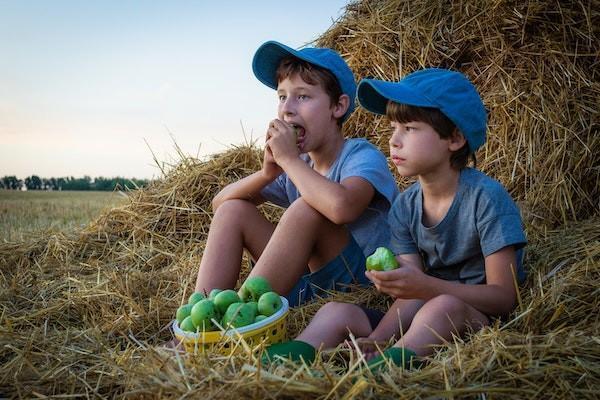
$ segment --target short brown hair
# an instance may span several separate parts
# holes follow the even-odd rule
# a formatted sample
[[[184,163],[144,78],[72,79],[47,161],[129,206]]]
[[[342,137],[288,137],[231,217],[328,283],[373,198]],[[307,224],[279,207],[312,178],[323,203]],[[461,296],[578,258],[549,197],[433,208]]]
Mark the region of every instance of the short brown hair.
[[[320,85],[326,92],[330,99],[331,106],[336,105],[343,92],[337,78],[328,70],[312,64],[293,56],[289,56],[282,59],[276,72],[276,78],[278,83],[285,79],[297,74],[305,82],[312,85]],[[337,120],[339,126],[342,126],[342,117]]]
[[[390,120],[402,123],[417,121],[429,124],[438,134],[443,139],[449,139],[457,128],[455,124],[444,114],[439,110],[435,108],[425,107],[420,107],[388,101],[386,109],[386,115]],[[471,157],[474,165],[476,167],[476,161],[475,154],[471,152],[467,142],[465,145],[452,153],[450,160],[451,166],[456,169],[460,170],[466,167]]]

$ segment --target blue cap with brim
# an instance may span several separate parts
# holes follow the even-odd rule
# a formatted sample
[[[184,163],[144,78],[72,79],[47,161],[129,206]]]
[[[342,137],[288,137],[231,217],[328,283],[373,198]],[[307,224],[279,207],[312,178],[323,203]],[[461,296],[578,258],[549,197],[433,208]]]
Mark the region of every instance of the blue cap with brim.
[[[342,57],[334,50],[327,48],[321,48],[309,47],[298,50],[293,49],[278,42],[274,41],[268,41],[259,47],[254,56],[252,64],[253,71],[258,80],[270,88],[277,89],[278,81],[277,83],[276,72],[282,59],[289,56],[294,56],[309,63],[328,70],[336,77],[343,93],[349,96],[349,106],[347,111],[342,118],[343,122],[353,111],[355,106],[356,84],[352,72]]]
[[[420,107],[428,107],[438,109],[452,121],[466,138],[470,151],[475,152],[486,140],[487,113],[480,97],[474,85],[461,73],[444,69],[431,68],[417,71],[408,75],[398,82],[390,82],[373,79],[363,79],[359,84],[357,94],[360,104],[366,109],[374,113],[385,115],[388,101]]]

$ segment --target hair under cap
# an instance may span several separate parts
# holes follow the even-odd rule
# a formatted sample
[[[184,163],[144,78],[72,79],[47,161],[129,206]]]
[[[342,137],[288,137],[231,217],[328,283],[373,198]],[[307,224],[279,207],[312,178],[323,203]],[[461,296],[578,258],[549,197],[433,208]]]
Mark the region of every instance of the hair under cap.
[[[411,73],[398,82],[391,82],[373,79],[363,79],[358,86],[357,94],[360,104],[366,109],[375,113],[385,115],[388,101],[420,107],[428,107],[438,109],[451,120],[465,137],[470,149],[473,153],[485,143],[486,137],[487,115],[484,105],[474,85],[461,73],[444,69],[430,68]]]
[[[293,56],[309,63],[325,69],[331,72],[337,80],[343,93],[349,96],[349,105],[348,109],[342,118],[342,122],[352,113],[355,107],[356,83],[352,72],[342,57],[334,50],[327,48],[308,47],[298,50],[293,49],[276,41],[268,41],[261,45],[257,50],[253,58],[252,67],[254,73],[258,80],[270,88],[277,89],[278,83],[276,77],[276,72],[282,59],[289,56]]]

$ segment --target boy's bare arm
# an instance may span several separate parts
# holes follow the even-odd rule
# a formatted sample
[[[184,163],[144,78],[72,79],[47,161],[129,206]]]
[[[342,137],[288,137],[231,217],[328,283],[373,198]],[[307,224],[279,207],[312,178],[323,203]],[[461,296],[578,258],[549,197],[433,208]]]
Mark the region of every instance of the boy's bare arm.
[[[263,164],[261,170],[228,185],[221,190],[212,200],[212,207],[214,212],[225,200],[240,199],[247,200],[257,205],[263,203],[265,200],[260,193],[262,189],[276,179],[283,171],[277,164],[269,147],[265,146],[263,158]]]
[[[504,315],[513,310],[516,302],[516,292],[513,275],[511,268],[516,268],[516,254],[513,246],[508,246],[485,258],[486,278],[486,284],[470,285],[447,281],[427,275],[419,269],[411,266],[390,271],[370,271],[366,274],[373,282],[378,290],[397,298],[427,300],[443,294],[453,295],[487,315]]]
[[[357,219],[364,211],[371,201],[375,193],[373,186],[365,179],[358,177],[352,177],[345,179],[340,183],[332,181],[321,175],[308,166],[303,160],[298,158],[287,160],[280,164],[298,189],[305,201],[331,221],[339,225],[349,223]]]
[[[257,205],[265,201],[260,192],[264,187],[274,180],[264,176],[261,170],[226,186],[212,199],[212,207],[214,212],[225,200],[241,199],[250,201]]]

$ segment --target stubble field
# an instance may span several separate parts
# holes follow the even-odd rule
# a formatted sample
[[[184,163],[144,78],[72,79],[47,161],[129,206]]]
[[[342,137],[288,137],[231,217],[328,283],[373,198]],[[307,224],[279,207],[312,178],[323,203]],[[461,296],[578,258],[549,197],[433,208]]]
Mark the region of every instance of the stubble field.
[[[105,210],[125,203],[125,197],[118,192],[80,191],[20,191],[0,190],[0,242],[9,241],[21,241],[30,233],[49,230],[57,230],[62,231],[80,227],[99,215]]]

